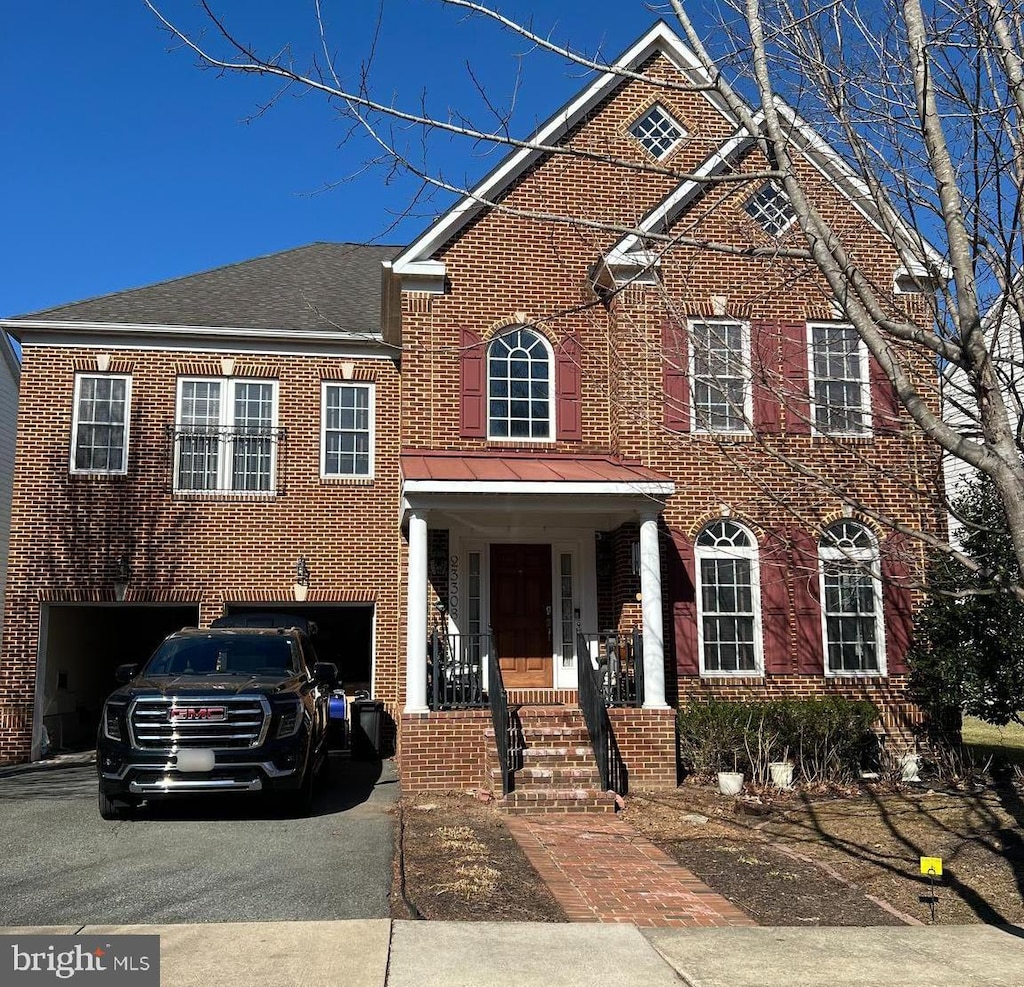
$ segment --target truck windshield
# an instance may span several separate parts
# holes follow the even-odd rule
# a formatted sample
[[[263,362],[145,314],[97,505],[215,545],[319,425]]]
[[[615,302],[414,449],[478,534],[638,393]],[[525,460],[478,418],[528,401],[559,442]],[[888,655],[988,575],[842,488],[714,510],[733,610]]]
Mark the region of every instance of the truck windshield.
[[[290,638],[267,635],[234,635],[212,634],[207,636],[197,636],[167,640],[158,648],[145,667],[143,675],[214,675],[218,674],[271,675],[294,674],[300,667],[294,643]]]

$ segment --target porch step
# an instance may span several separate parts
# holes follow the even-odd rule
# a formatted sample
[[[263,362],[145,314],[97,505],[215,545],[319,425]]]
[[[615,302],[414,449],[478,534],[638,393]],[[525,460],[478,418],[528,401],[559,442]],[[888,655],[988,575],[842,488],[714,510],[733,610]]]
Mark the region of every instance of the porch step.
[[[556,763],[549,767],[523,767],[515,771],[515,791],[565,790],[585,788],[600,790],[600,779],[596,764],[573,766]],[[491,769],[491,783],[496,787],[501,785],[501,774],[500,769]]]
[[[616,806],[614,795],[594,788],[573,789],[515,790],[503,799],[499,799],[494,805],[501,811],[509,814],[558,813],[614,813]]]

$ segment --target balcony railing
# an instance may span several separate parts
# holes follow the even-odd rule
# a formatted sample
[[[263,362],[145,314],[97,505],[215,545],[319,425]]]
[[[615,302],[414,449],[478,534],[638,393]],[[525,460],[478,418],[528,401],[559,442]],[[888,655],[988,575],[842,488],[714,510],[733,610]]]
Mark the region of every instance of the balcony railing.
[[[286,429],[260,425],[229,426],[175,424],[167,426],[166,431],[173,444],[173,487],[176,492],[191,493],[209,492],[253,494],[278,493],[278,453],[280,444],[286,439]]]

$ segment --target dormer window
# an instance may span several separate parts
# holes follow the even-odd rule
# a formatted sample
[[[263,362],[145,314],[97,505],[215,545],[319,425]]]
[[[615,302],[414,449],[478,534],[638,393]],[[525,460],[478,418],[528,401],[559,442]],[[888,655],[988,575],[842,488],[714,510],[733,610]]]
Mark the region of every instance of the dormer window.
[[[666,157],[686,134],[685,129],[659,104],[655,104],[641,117],[629,127],[630,134],[654,157],[660,160]]]
[[[745,204],[744,209],[762,228],[769,236],[780,238],[795,220],[795,213],[784,191],[773,182],[766,182]]]

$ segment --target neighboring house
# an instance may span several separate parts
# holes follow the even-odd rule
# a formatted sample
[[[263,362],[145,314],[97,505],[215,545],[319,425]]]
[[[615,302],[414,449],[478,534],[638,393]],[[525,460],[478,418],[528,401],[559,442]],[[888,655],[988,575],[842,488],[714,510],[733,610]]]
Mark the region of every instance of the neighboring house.
[[[885,730],[904,743],[916,713],[904,694],[911,593],[903,578],[915,554],[847,506],[850,500],[876,505],[910,526],[934,523],[927,504],[911,496],[934,473],[935,453],[898,412],[890,388],[813,273],[770,253],[708,252],[697,237],[744,249],[799,236],[780,190],[763,181],[677,185],[665,175],[615,164],[663,162],[684,173],[761,172],[756,149],[712,97],[671,85],[702,78],[691,53],[659,23],[598,77],[536,132],[535,141],[593,153],[577,156],[517,150],[407,248],[320,244],[157,285],[3,322],[24,344],[24,378],[9,614],[0,684],[3,759],[26,757],[45,717],[85,732],[117,662],[141,657],[150,641],[177,623],[207,623],[225,610],[272,606],[313,616],[321,625],[322,658],[340,661],[345,682],[364,682],[396,721],[403,786],[410,790],[496,783],[509,708],[515,737],[575,736],[582,704],[593,732],[607,729],[632,782],[647,787],[675,785],[675,707],[689,698],[833,695],[871,698],[882,706]],[[893,304],[924,313],[920,298],[895,289],[906,261],[874,224],[838,160],[810,141],[804,160],[824,214],[856,233],[869,278],[894,285]],[[846,500],[806,481],[808,469],[844,484]],[[666,250],[656,236],[667,229],[685,237]],[[666,86],[629,78],[639,67]]]
[[[3,607],[7,565],[11,502],[17,421],[20,362],[6,333],[0,330],[0,412],[0,635],[3,627]]]

